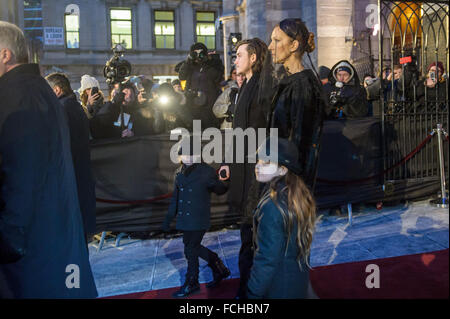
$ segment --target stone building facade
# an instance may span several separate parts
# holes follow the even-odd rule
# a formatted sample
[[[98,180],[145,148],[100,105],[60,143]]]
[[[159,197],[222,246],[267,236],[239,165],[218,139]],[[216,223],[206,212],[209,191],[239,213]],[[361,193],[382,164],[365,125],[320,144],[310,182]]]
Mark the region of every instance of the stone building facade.
[[[197,41],[205,42],[210,50],[223,54],[223,47],[220,35],[218,19],[222,14],[222,1],[206,0],[60,0],[0,0],[0,19],[15,23],[27,33],[26,26],[31,21],[38,25],[34,31],[40,28],[41,36],[41,47],[34,49],[44,74],[54,71],[62,71],[69,74],[74,89],[78,88],[81,75],[88,74],[95,76],[105,90],[106,86],[103,76],[103,66],[112,55],[111,47],[117,42],[128,45],[124,56],[133,66],[132,74],[140,74],[163,79],[177,76],[174,70],[175,65],[186,58],[191,45]]]

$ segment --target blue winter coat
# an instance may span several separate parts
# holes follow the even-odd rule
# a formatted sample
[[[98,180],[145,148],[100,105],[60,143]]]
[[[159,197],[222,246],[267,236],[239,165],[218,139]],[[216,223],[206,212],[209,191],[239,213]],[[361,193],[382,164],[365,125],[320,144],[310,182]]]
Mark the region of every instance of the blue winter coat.
[[[297,226],[295,221],[289,238],[287,238],[287,232],[284,225],[282,214],[270,197],[270,193],[267,190],[262,197],[257,207],[254,212],[254,237],[255,251],[253,263],[250,276],[248,283],[248,297],[251,299],[293,299],[306,297],[309,279],[309,272],[305,263],[302,263],[302,269],[301,271],[297,259],[298,249],[296,243]],[[283,199],[280,193],[278,195],[278,205],[285,210],[287,201]],[[286,252],[286,245],[289,239],[289,245]]]
[[[15,298],[89,298],[96,297],[97,293],[90,266],[77,193],[77,188],[71,156],[69,131],[66,115],[57,98],[48,84],[40,75],[39,67],[35,64],[24,64],[16,67],[0,77],[0,187],[0,250],[12,246],[23,252],[22,258],[13,260],[0,260],[0,276],[4,281],[0,286],[0,295]]]
[[[210,228],[210,219],[211,191],[219,195],[224,194],[227,190],[227,186],[219,180],[214,168],[204,163],[193,164],[193,167],[187,168],[193,170],[186,177],[181,168],[177,170],[174,185],[170,206],[164,222],[163,229],[167,230],[172,219],[176,216],[176,229],[184,231],[207,230]]]

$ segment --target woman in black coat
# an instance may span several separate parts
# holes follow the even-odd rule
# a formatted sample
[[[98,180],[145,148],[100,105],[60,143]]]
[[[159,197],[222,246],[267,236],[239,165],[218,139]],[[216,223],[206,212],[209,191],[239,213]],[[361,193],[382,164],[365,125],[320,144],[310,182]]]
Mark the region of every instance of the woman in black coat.
[[[256,179],[262,183],[267,183],[265,191],[254,213],[254,226],[255,254],[248,284],[248,290],[247,294],[249,298],[282,299],[306,298],[308,294],[309,272],[309,258],[316,216],[316,206],[311,193],[299,175],[301,168],[298,158],[298,153],[296,145],[286,139],[279,138],[277,159],[270,154],[268,157],[261,147],[258,153],[258,162],[255,168]],[[266,148],[271,140],[267,139]]]
[[[272,109],[268,121],[271,128],[278,128],[278,136],[291,140],[298,148],[301,172],[300,173],[307,185],[313,188],[315,179],[322,126],[325,115],[325,105],[319,80],[310,69],[305,69],[302,63],[302,57],[305,52],[312,52],[314,48],[314,35],[308,31],[304,23],[299,19],[284,19],[273,30],[269,47],[274,63],[283,65],[288,75],[279,84],[272,105]]]

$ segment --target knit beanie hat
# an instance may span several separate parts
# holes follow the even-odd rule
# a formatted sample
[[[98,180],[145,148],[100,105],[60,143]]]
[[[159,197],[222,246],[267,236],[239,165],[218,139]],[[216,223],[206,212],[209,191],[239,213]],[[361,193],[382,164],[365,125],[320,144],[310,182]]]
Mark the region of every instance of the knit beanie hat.
[[[95,78],[88,75],[83,75],[81,78],[81,86],[79,90],[80,95],[84,90],[95,87],[99,87],[99,82]]]

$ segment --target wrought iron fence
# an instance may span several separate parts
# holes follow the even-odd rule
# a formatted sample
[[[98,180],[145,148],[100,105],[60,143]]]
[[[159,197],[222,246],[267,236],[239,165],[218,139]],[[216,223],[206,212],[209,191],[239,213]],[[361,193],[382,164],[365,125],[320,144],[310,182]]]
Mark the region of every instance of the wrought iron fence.
[[[380,90],[380,102],[383,119],[383,134],[385,169],[391,167],[400,161],[419,144],[441,123],[448,132],[448,117],[449,95],[448,81],[449,67],[449,1],[383,1],[379,0],[379,21],[380,25],[379,40],[379,74],[380,78],[386,77],[381,83]],[[385,175],[386,180],[426,179],[439,177],[438,138],[434,136],[416,156]],[[448,143],[445,143],[445,169],[448,177]],[[397,69],[396,73],[387,78],[383,70],[386,66],[392,70]]]

